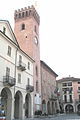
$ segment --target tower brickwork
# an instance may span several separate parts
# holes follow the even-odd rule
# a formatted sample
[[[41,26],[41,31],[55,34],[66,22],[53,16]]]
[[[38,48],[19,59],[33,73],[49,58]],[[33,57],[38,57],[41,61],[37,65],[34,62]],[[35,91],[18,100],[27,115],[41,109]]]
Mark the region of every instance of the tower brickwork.
[[[34,7],[35,6],[33,6],[26,8],[26,7],[15,11],[14,15],[15,25],[14,32],[16,36],[18,42],[21,49],[25,52],[31,57],[35,60],[34,67],[34,96],[37,96],[38,94],[38,100],[40,96],[41,98],[41,86],[40,71],[40,49],[39,34],[39,30],[40,18],[37,12]],[[40,104],[38,101],[39,105],[36,109],[36,105],[34,107],[35,111],[38,107],[40,110]],[[36,104],[38,103],[34,103]],[[35,97],[34,98],[35,100]]]

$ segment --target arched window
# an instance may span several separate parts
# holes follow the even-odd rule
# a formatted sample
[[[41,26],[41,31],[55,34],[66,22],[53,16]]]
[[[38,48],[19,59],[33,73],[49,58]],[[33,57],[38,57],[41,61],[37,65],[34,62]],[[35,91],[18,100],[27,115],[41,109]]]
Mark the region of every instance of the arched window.
[[[17,18],[17,16],[19,15],[15,14],[15,18]]]
[[[25,28],[25,24],[22,24],[21,26],[21,30],[24,30]]]
[[[21,13],[19,13],[19,18],[21,18]]]
[[[26,11],[26,16],[28,16],[28,11]]]
[[[22,17],[24,17],[24,12],[22,12]]]
[[[29,10],[29,14],[30,16],[32,11],[30,10]]]

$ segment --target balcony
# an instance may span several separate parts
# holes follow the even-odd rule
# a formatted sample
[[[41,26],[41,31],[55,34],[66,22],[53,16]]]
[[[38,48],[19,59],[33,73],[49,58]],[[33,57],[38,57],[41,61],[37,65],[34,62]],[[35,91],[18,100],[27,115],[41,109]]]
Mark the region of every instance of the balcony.
[[[49,99],[52,101],[56,101],[57,99],[57,95],[53,95],[53,93]]]
[[[18,62],[18,66],[17,66],[19,70],[23,71],[26,70],[26,64],[22,62]]]
[[[69,101],[63,101],[64,104],[71,103],[73,103],[73,100]]]
[[[33,92],[34,90],[34,86],[28,85],[26,87],[27,92]]]
[[[16,79],[10,76],[3,76],[3,84],[5,85],[14,86],[15,84]]]

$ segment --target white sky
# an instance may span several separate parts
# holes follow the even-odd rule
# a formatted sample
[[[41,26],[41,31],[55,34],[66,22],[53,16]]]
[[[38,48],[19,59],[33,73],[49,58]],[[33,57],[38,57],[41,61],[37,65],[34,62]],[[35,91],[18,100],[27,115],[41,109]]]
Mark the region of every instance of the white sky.
[[[4,19],[8,20],[13,28],[14,24],[14,10],[16,10],[20,8],[23,8],[35,3],[35,1],[37,1],[37,9],[41,19],[40,28],[40,46],[41,60],[45,61],[59,76],[58,78],[66,77],[70,75],[74,77],[80,77],[80,0],[2,0],[0,2],[0,19]]]

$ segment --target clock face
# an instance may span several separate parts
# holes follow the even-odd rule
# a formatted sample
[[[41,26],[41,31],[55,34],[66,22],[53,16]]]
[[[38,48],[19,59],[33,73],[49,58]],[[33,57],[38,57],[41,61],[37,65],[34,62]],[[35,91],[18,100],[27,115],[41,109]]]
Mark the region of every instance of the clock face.
[[[36,36],[34,39],[35,40],[35,44],[38,44],[38,40]]]

